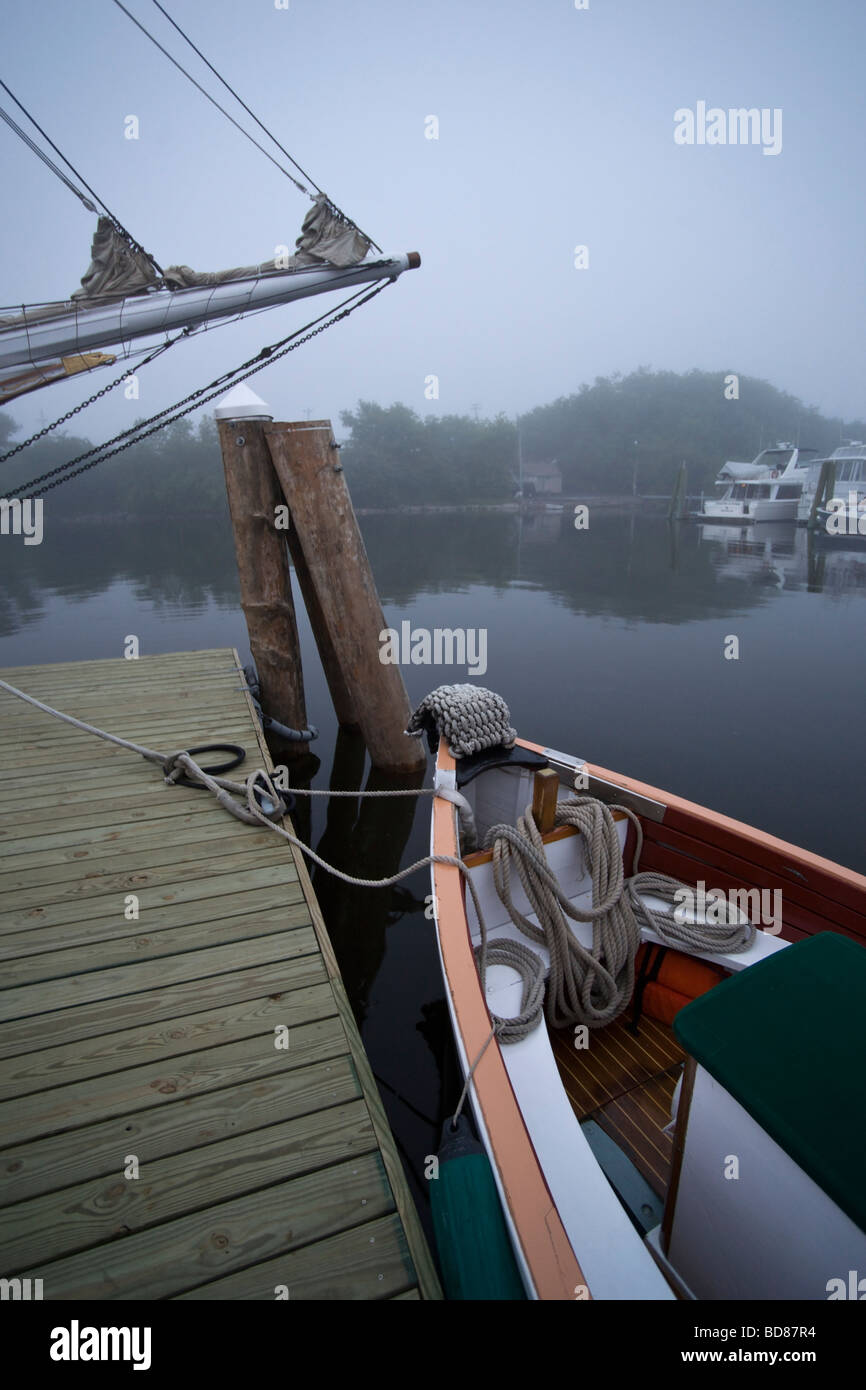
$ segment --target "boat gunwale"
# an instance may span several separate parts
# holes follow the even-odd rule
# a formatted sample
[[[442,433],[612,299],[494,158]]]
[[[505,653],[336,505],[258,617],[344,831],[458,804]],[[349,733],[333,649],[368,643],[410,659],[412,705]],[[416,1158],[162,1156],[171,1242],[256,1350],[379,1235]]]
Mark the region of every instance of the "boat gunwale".
[[[517,1237],[538,1299],[558,1300],[593,1297],[548,1187],[498,1046],[488,1046],[475,1067],[470,1089],[473,1104],[484,1126]],[[451,865],[433,864],[434,902],[440,955],[449,997],[449,1006],[459,1047],[470,1065],[491,1035],[490,1016],[478,973],[471,942],[460,871]],[[458,855],[455,805],[440,798],[433,799],[433,853]],[[440,740],[436,770],[449,774],[456,766],[444,740]],[[446,934],[440,927],[443,920],[459,924]]]

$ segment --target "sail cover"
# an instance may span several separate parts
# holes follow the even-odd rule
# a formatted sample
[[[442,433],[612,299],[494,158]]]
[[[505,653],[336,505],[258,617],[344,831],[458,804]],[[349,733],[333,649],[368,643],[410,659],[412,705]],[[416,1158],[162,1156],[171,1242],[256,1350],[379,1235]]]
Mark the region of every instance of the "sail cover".
[[[301,233],[296,242],[296,253],[290,257],[281,257],[255,266],[239,267],[219,272],[197,272],[185,265],[169,266],[165,272],[165,279],[170,288],[206,287],[231,281],[318,265],[345,268],[358,264],[364,259],[371,245],[367,238],[338,214],[324,194],[318,194],[304,220]]]
[[[22,314],[0,317],[0,331],[19,328],[28,324],[68,314],[72,310],[90,309],[127,296],[137,296],[152,290],[174,290],[192,287],[209,287],[235,281],[317,266],[344,269],[363,262],[371,246],[369,240],[339,214],[324,194],[319,194],[306,216],[292,256],[281,256],[262,264],[211,272],[198,272],[185,265],[169,266],[162,277],[145,254],[132,248],[108,217],[100,217],[91,248],[91,263],[69,300],[26,308]]]
[[[159,274],[144,252],[135,251],[107,217],[100,216],[91,249],[91,263],[81,280],[81,287],[72,293],[71,300],[77,303],[97,298],[103,301],[108,297],[123,297],[141,292],[159,283]]]

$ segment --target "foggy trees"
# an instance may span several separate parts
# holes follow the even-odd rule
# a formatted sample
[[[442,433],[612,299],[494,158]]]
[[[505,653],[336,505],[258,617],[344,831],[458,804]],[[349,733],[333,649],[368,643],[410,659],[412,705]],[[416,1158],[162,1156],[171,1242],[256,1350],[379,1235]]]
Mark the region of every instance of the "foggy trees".
[[[556,462],[562,474],[565,496],[630,495],[636,468],[638,494],[670,494],[681,460],[689,466],[689,492],[708,490],[726,459],[748,460],[776,440],[790,440],[828,454],[845,437],[866,438],[866,423],[831,420],[766,382],[740,375],[738,399],[726,399],[723,372],[653,372],[643,367],[627,376],[605,377],[523,415],[519,421],[525,473],[535,464]],[[345,434],[341,456],[355,506],[372,508],[502,501],[513,498],[519,477],[516,422],[501,414],[491,419],[465,415],[420,416],[405,405],[363,402],[340,415]],[[69,516],[227,515],[220,451],[213,419],[206,413],[194,424],[187,416],[84,474],[53,495]],[[90,447],[88,441],[57,431],[5,464],[3,486],[7,489],[58,466]],[[17,430],[10,416],[0,412],[0,453],[14,444]]]

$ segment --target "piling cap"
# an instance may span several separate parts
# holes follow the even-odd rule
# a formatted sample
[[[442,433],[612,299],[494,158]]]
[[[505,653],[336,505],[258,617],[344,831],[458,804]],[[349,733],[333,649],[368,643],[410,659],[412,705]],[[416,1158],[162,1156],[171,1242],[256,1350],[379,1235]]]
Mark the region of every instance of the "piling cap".
[[[268,405],[245,384],[240,383],[223,396],[214,410],[214,417],[218,420],[272,420],[273,416]]]

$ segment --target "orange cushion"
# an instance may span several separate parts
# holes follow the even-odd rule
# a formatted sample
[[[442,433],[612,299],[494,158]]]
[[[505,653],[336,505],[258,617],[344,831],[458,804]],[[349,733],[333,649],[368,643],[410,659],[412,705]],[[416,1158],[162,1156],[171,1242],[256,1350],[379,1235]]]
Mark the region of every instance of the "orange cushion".
[[[675,950],[667,949],[656,978],[645,983],[642,999],[642,1013],[663,1023],[670,1024],[678,1011],[692,1000],[705,993],[726,977],[726,972],[720,967],[695,958]],[[642,944],[636,956],[636,980],[648,951],[657,952],[659,948],[655,945]]]

